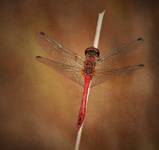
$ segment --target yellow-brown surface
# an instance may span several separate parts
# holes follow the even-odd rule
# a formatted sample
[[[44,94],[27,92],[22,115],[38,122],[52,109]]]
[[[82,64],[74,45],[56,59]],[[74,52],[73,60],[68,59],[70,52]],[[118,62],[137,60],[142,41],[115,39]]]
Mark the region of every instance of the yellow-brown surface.
[[[104,83],[92,89],[90,95],[87,115],[82,137],[81,150],[158,150],[159,146],[158,142],[159,136],[159,121],[158,116],[159,112],[158,77],[158,60],[159,55],[158,30],[159,23],[158,20],[159,14],[157,2],[118,0],[99,0],[86,0],[25,0],[1,0],[0,3],[0,100],[0,150],[69,150],[73,149],[75,141],[77,116],[82,95],[82,88],[46,66],[38,62],[33,58],[37,55],[46,55],[41,49],[37,40],[36,34],[42,30],[52,36],[55,40],[59,41],[80,55],[84,56],[84,49],[93,43],[98,13],[105,9],[106,11],[99,48],[102,54],[112,48],[117,47],[141,36],[146,39],[142,48],[132,53],[125,59],[119,62],[124,65],[129,64],[145,63],[145,68],[133,74],[123,78],[118,78]]]

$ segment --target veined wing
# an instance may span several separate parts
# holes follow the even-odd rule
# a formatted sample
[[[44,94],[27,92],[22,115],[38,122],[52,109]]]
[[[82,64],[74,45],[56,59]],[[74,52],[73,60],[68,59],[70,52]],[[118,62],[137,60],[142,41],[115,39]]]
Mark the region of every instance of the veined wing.
[[[144,67],[144,65],[143,64],[139,64],[137,65],[127,66],[115,69],[110,69],[112,70],[107,69],[103,70],[97,69],[94,78],[93,76],[91,87],[93,87],[99,84],[100,84],[105,81],[113,78],[113,77],[125,75],[129,75],[128,74],[133,72]]]
[[[120,66],[118,64],[120,63],[118,62],[120,58],[121,60],[123,55],[124,57],[125,55],[133,50],[135,50],[138,46],[142,44],[144,40],[142,37],[139,38],[119,48],[113,49],[109,51],[108,52],[106,55],[98,59],[96,63],[96,68],[107,68],[112,69],[113,67],[115,68]]]
[[[65,64],[60,63],[50,59],[39,56],[36,56],[36,59],[40,62],[47,65],[48,66],[52,68],[61,74],[77,83],[81,85],[82,87],[84,84],[84,78],[81,71],[82,69],[75,64],[73,65],[75,66],[72,66]]]
[[[54,60],[60,63],[61,63],[72,66],[73,65],[75,64],[79,66],[83,66],[83,63],[84,59],[69,49],[65,48],[63,45],[56,41],[50,38],[49,37],[48,35],[43,32],[40,32],[38,35],[39,43],[42,47],[44,50],[45,51],[48,53],[49,57],[50,57]]]

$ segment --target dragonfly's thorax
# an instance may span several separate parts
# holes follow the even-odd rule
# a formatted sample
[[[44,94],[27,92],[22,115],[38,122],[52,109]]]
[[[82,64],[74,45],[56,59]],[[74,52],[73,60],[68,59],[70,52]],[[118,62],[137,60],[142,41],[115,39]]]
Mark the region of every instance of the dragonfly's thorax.
[[[94,74],[95,67],[96,63],[96,60],[99,58],[100,54],[99,50],[97,48],[93,47],[88,47],[85,51],[85,56],[86,58],[84,64],[84,71],[83,69],[84,74],[90,75],[93,76]]]
[[[94,75],[94,71],[96,64],[96,58],[93,56],[88,56],[87,54],[86,59],[84,63],[84,71],[83,69],[84,73],[85,74],[93,76]]]

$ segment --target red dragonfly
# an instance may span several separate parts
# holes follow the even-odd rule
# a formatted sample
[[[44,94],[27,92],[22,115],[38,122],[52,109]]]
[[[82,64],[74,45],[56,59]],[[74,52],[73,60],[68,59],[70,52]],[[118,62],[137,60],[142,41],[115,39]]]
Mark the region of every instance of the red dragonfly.
[[[100,50],[94,47],[90,47],[86,48],[85,53],[85,58],[83,58],[78,55],[58,42],[52,39],[46,34],[44,32],[40,32],[39,34],[40,44],[42,47],[48,54],[50,58],[45,58],[41,56],[35,56],[38,61],[51,67],[60,73],[84,87],[82,102],[80,108],[77,126],[78,126],[78,130],[80,128],[84,120],[85,116],[87,103],[87,99],[89,87],[93,87],[104,82],[104,81],[113,77],[127,74],[144,67],[144,65],[143,64],[131,65],[122,67],[120,66],[118,61],[129,52],[135,47],[139,45],[144,41],[142,37],[138,38],[135,40],[119,48],[113,49],[107,52],[107,54],[101,57],[100,56]]]

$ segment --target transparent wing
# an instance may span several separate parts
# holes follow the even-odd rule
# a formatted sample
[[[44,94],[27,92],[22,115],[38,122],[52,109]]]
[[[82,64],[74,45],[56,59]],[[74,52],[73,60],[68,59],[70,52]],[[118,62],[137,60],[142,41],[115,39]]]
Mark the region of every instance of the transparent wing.
[[[52,68],[61,74],[75,82],[82,86],[84,85],[84,82],[82,73],[81,68],[80,68],[76,66],[72,66],[65,64],[60,63],[50,59],[39,56],[36,56],[36,59],[40,62],[47,65],[48,66]]]
[[[84,59],[76,54],[77,53],[72,52],[71,50],[66,48],[61,44],[54,40],[49,38],[50,37],[43,32],[40,32],[38,35],[39,43],[42,47],[44,50],[45,51],[48,53],[49,57],[50,57],[54,60],[60,63],[66,64],[71,66],[75,64],[77,64],[79,66],[83,65],[83,63]]]
[[[143,64],[139,64],[137,65],[128,66],[124,67],[115,69],[110,69],[112,70],[107,69],[103,70],[97,69],[94,78],[93,76],[91,87],[93,87],[107,80],[112,79],[112,78],[117,76],[128,75],[128,74],[133,72],[144,67],[144,65]]]
[[[98,59],[96,63],[96,68],[106,69],[104,68],[112,69],[113,67],[115,68],[119,67],[119,59],[122,59],[122,56],[126,56],[125,55],[133,50],[137,49],[139,45],[141,45],[143,43],[144,39],[141,37],[137,39],[119,48],[113,49],[109,51],[108,52],[106,55]]]

